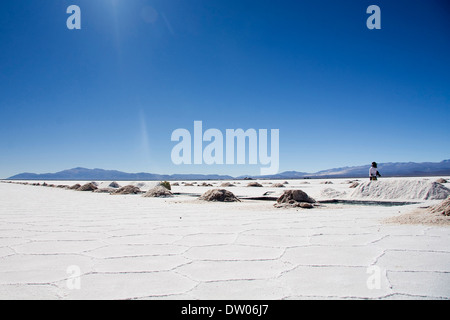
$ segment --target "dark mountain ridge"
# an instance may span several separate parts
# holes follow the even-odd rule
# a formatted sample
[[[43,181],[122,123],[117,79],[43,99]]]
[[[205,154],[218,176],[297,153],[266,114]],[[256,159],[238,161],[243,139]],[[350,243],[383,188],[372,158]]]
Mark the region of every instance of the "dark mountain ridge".
[[[370,165],[336,168],[319,171],[315,173],[311,173],[292,171],[287,171],[273,175],[263,176],[244,176],[234,177],[226,175],[208,174],[176,174],[170,175],[147,173],[128,173],[115,170],[93,169],[82,168],[80,167],[53,173],[35,174],[37,173],[22,173],[8,178],[8,180],[109,180],[136,181],[169,180],[225,180],[251,178],[256,179],[291,179],[314,178],[352,178],[367,177]],[[427,176],[446,176],[450,175],[450,160],[446,160],[439,162],[429,162],[417,163],[413,162],[397,163],[382,163],[378,164],[378,168],[382,176],[402,177]]]

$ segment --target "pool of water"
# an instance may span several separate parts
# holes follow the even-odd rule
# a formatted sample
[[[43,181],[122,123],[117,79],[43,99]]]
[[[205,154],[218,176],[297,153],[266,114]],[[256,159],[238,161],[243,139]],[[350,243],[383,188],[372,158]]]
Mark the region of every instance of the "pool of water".
[[[416,204],[420,202],[396,201],[377,201],[369,200],[344,200],[333,199],[329,200],[316,201],[319,204],[337,204],[365,206],[386,206],[384,207],[402,206]],[[264,196],[257,197],[237,197],[241,200],[248,200],[269,201],[273,201],[273,202],[277,201],[278,197]],[[181,195],[199,198],[202,194],[194,193],[174,193],[174,195]]]
[[[384,206],[388,207],[397,206],[402,206],[416,204],[419,202],[394,201],[380,201],[352,200],[340,200],[334,199],[332,200],[328,200],[318,201],[318,203],[323,204],[338,204],[355,205],[376,206]]]

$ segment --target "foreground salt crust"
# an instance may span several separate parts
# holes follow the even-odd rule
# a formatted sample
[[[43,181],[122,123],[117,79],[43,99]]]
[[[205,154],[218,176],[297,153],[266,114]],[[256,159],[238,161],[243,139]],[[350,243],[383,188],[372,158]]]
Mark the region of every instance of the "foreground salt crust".
[[[437,226],[386,224],[382,221],[440,201],[426,200],[413,205],[398,207],[383,207],[327,205],[310,210],[298,209],[275,210],[271,201],[246,201],[230,203],[199,202],[191,193],[202,193],[212,188],[197,186],[172,188],[177,197],[169,198],[145,198],[138,195],[111,195],[0,183],[0,299],[67,299],[310,299],[315,298],[450,299],[450,251],[448,247],[450,228]],[[309,196],[319,199],[325,187],[320,180],[302,181],[289,181],[289,189],[303,189]],[[247,188],[243,182],[232,189],[237,196],[259,196],[267,192],[281,193],[280,188],[271,188],[268,181],[259,181],[263,188]],[[70,274],[66,272],[69,266],[78,266],[81,272],[80,289],[69,289]],[[380,287],[368,287],[369,267],[379,267]],[[339,191],[350,190],[344,180],[335,179],[332,187]],[[211,181],[214,186],[224,183]]]

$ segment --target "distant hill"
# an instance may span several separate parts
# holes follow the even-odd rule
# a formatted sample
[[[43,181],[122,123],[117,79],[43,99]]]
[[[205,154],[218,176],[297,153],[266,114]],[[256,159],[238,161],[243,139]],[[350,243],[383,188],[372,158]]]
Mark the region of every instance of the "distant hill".
[[[112,170],[77,168],[66,170],[60,172],[54,173],[37,174],[33,173],[22,173],[9,178],[9,180],[106,180],[129,181],[178,180],[218,180],[233,179],[233,177],[224,175],[213,175],[191,174],[184,174],[164,175],[148,173],[128,173]]]
[[[378,163],[378,169],[382,176],[391,177],[405,177],[450,175],[450,160],[445,160],[441,162],[432,162],[416,163],[412,162],[402,163]],[[260,178],[281,179],[296,178],[353,178],[368,177],[368,175],[370,164],[359,166],[335,168],[321,171],[314,173],[306,173],[290,171],[266,177],[257,177]]]
[[[106,180],[131,181],[174,180],[225,180],[251,178],[256,179],[291,179],[314,178],[352,178],[367,177],[370,165],[363,165],[361,166],[346,167],[323,170],[315,173],[311,173],[292,171],[288,171],[273,175],[263,176],[241,176],[236,178],[226,175],[204,174],[184,174],[164,175],[148,173],[128,173],[112,170],[77,168],[62,171],[55,173],[37,174],[33,173],[22,173],[8,178],[8,180]],[[398,177],[402,176],[406,177],[419,176],[450,176],[450,160],[445,160],[441,162],[432,162],[416,163],[412,162],[404,163],[379,163],[378,168],[382,176],[388,177],[391,176]]]
[[[432,162],[416,163],[412,162],[404,163],[378,163],[378,170],[382,176],[399,177],[428,176],[437,176],[441,175],[446,176],[450,175],[450,160],[445,160],[441,162]],[[267,176],[242,176],[238,178],[249,177],[255,179],[290,179],[313,178],[353,178],[368,177],[368,175],[370,164],[365,164],[367,165],[357,166],[336,168],[319,171],[315,173],[311,173],[292,171],[288,171],[273,175]]]
[[[427,176],[450,175],[450,160],[445,160],[441,162],[432,162],[416,163],[412,162],[402,163],[378,163],[378,169],[382,176],[390,176],[396,177],[401,176],[405,177],[416,176]],[[320,171],[312,175],[318,177],[367,177],[370,165],[363,165],[365,166],[346,167]]]

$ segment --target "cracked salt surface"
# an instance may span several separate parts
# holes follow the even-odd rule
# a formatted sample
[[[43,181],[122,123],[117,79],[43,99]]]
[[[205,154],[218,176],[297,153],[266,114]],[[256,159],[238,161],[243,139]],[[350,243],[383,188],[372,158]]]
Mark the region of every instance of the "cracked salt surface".
[[[448,246],[450,228],[439,226],[383,224],[383,220],[435,202],[427,201],[403,207],[383,207],[328,205],[312,210],[274,208],[270,201],[249,201],[238,203],[204,203],[187,196],[180,196],[164,200],[131,196],[116,196],[10,184],[0,184],[0,299],[361,299],[450,299],[450,250]],[[255,197],[268,190],[279,192],[275,187],[249,188],[236,186],[232,191],[239,196]],[[80,289],[70,289],[67,282],[71,280],[69,266],[77,266],[80,271]],[[370,289],[368,268],[376,266],[379,270],[379,287]],[[311,180],[307,192],[314,197],[319,196],[324,187],[319,181]],[[202,193],[209,189],[204,187],[174,187],[177,193]],[[348,191],[348,186],[336,180],[333,187],[340,191]],[[289,182],[289,188],[304,188],[300,181]]]

